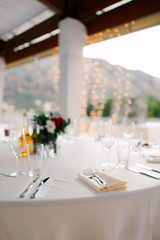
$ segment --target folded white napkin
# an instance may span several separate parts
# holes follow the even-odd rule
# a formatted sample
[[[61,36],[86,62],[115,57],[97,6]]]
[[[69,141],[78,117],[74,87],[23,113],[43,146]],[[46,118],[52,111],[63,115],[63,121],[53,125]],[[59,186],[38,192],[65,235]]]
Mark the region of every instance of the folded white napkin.
[[[146,159],[146,162],[151,163],[160,163],[160,152],[158,148],[158,150],[156,149],[151,149],[147,151],[143,151],[142,153],[143,157],[147,158]]]
[[[148,163],[160,163],[160,156],[158,156],[150,155],[146,161]]]
[[[104,186],[100,186],[95,180],[94,178],[90,179],[88,177],[81,173],[78,173],[78,177],[83,181],[99,192],[105,192],[119,190],[124,189],[128,186],[126,186],[127,182],[123,181],[120,180],[112,177],[103,172],[96,172],[96,176],[97,174],[105,183],[105,185]]]

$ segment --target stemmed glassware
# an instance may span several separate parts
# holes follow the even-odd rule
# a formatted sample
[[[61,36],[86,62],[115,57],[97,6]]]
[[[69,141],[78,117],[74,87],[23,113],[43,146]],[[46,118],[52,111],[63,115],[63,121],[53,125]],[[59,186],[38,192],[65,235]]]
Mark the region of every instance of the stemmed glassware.
[[[123,136],[126,140],[129,140],[133,139],[134,135],[135,137],[135,126],[134,122],[133,122],[128,121],[124,123],[122,128],[123,128],[122,132]]]
[[[102,165],[103,169],[102,170],[108,169],[112,169],[115,168],[115,164],[110,162],[110,158],[109,154],[110,150],[113,145],[115,141],[115,135],[113,126],[111,121],[110,121],[106,123],[105,122],[103,129],[103,131],[101,131],[101,137],[100,135],[101,142],[106,149],[106,150],[108,154],[108,158],[107,162],[103,163]]]
[[[13,176],[19,176],[25,174],[24,172],[20,172],[19,169],[19,158],[21,154],[24,150],[26,147],[26,140],[24,128],[14,128],[10,130],[9,141],[9,146],[16,159],[16,164],[17,170],[16,172],[11,174]]]

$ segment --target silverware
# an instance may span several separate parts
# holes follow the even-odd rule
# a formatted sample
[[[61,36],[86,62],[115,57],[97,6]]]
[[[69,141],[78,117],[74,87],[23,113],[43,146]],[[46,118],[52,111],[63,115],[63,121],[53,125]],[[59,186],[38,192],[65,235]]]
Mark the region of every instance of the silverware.
[[[129,170],[133,172],[142,174],[150,177],[156,179],[160,179],[160,174],[156,172],[153,172],[149,170],[145,170],[144,168],[144,171],[141,167],[141,169],[138,167],[128,167],[128,171]]]
[[[27,194],[33,187],[37,181],[40,177],[38,175],[36,178],[32,180],[32,181],[27,187],[20,195],[19,197],[22,198],[24,198]]]
[[[37,196],[36,195],[44,185],[48,180],[50,178],[48,177],[44,179],[39,183],[39,184],[34,192],[34,193],[29,197],[33,199]]]
[[[160,169],[157,169],[146,166],[147,165],[136,164],[138,167],[148,170],[160,173]]]
[[[105,182],[97,175],[91,170],[93,169],[88,168],[84,170],[84,175],[88,177],[90,179],[94,179],[100,186],[104,186],[105,184]]]
[[[14,174],[10,174],[0,173],[0,175],[7,177],[16,177],[16,174],[12,173]]]

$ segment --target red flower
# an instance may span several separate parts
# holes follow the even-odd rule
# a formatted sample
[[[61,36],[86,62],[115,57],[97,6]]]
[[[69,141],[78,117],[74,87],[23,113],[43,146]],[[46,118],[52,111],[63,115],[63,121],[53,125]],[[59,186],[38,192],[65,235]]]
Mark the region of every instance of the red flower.
[[[53,118],[53,120],[55,124],[56,128],[60,127],[60,125],[61,127],[64,122],[64,119],[59,117],[60,118]]]

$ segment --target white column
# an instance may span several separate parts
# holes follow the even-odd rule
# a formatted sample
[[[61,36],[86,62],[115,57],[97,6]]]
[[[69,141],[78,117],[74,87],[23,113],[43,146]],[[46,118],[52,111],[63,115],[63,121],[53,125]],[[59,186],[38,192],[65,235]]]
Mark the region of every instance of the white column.
[[[0,119],[2,115],[2,108],[4,93],[4,89],[5,75],[5,66],[6,66],[4,58],[0,57]]]
[[[59,22],[60,32],[59,42],[60,52],[59,50],[60,56],[60,66],[61,70],[60,89],[59,100],[61,111],[62,116],[65,118],[76,118],[78,121],[80,118],[80,110],[81,100],[80,96],[81,92],[81,84],[83,76],[83,48],[85,44],[86,29],[84,25],[79,21],[71,18],[67,18]]]

